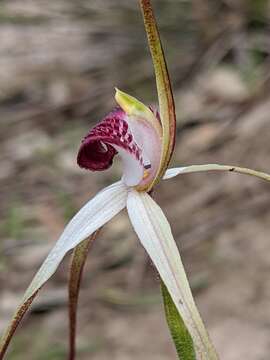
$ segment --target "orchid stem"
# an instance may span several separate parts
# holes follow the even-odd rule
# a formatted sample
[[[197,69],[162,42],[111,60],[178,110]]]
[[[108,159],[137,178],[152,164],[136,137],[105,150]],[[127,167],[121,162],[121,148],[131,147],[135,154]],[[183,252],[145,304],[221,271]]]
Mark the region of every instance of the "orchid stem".
[[[76,355],[76,333],[77,313],[77,309],[79,293],[82,276],[83,270],[87,257],[90,247],[97,235],[98,231],[97,230],[94,234],[80,244],[73,250],[70,268],[69,277],[69,289],[68,287],[69,295],[69,355],[68,360],[74,360]]]

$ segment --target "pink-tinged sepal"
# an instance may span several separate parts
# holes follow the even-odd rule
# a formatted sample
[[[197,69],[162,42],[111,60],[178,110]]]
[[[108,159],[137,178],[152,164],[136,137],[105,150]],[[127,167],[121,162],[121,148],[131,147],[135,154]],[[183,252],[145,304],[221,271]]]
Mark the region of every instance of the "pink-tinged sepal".
[[[122,180],[128,186],[134,186],[145,187],[146,184],[152,181],[155,176],[159,166],[161,151],[161,138],[158,130],[160,126],[159,122],[150,109],[144,110],[144,105],[140,103],[139,112],[138,109],[136,99],[130,97],[135,110],[131,112],[127,111],[126,103],[121,102],[121,106],[125,109],[118,107],[110,113],[98,124],[91,130],[83,140],[79,150],[77,161],[80,167],[93,171],[100,171],[108,169],[112,164],[115,155],[119,153],[123,166],[123,175]]]

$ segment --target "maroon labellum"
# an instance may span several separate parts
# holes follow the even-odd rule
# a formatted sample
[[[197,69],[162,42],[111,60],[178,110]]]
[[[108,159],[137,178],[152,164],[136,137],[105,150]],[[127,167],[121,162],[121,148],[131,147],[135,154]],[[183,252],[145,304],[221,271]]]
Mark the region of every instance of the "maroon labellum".
[[[147,120],[140,117],[127,115],[125,111],[118,106],[90,131],[83,140],[79,150],[77,160],[80,167],[93,171],[100,171],[108,169],[112,164],[115,155],[119,154],[123,164],[123,177],[122,179],[127,186],[134,186],[143,184],[147,181],[153,179],[158,168],[160,159],[161,143],[160,139],[156,131]]]

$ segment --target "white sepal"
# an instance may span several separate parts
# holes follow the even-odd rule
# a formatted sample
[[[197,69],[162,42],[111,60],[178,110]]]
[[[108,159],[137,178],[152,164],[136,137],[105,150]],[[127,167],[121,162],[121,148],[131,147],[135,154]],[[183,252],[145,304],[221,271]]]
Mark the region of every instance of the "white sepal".
[[[76,246],[85,239],[110,220],[125,207],[127,195],[127,187],[120,181],[100,191],[100,192],[92,199],[84,205],[68,224],[60,237],[30,284],[24,295],[23,302],[25,301],[51,277],[68,251]]]
[[[180,174],[185,173],[185,169],[189,167],[178,167],[176,168],[171,168],[167,170],[166,171],[163,177],[163,180],[169,179],[174,177]]]
[[[181,174],[196,172],[215,171],[232,171],[231,169],[235,170],[233,166],[224,165],[216,164],[204,164],[202,165],[191,165],[183,167],[171,168],[166,171],[164,176],[163,179],[169,179]]]
[[[218,171],[222,171],[233,172],[242,174],[247,175],[254,176],[261,179],[268,181],[270,181],[270,174],[263,172],[258,171],[251,169],[232,165],[214,164],[206,164],[202,165],[193,165],[182,167],[168,169],[165,174],[163,178],[164,179],[168,179],[176,176],[181,174],[197,172]]]
[[[188,329],[193,339],[197,354],[199,359],[216,360],[217,356],[215,351],[210,341],[207,333],[195,304],[178,250],[171,232],[170,226],[166,218],[161,209],[147,193],[133,191],[129,191],[127,202],[127,208],[131,222],[142,244],[156,267],[172,298]]]

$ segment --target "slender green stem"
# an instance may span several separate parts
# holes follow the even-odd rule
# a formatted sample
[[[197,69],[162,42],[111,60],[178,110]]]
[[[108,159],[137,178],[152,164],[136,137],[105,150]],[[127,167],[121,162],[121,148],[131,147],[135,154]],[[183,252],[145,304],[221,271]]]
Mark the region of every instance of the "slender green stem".
[[[69,285],[68,289],[69,293],[69,355],[68,360],[74,360],[76,355],[76,333],[77,313],[77,309],[79,293],[82,275],[83,270],[87,257],[90,247],[97,235],[98,231],[85,240],[80,244],[73,250],[70,268],[69,275]]]

